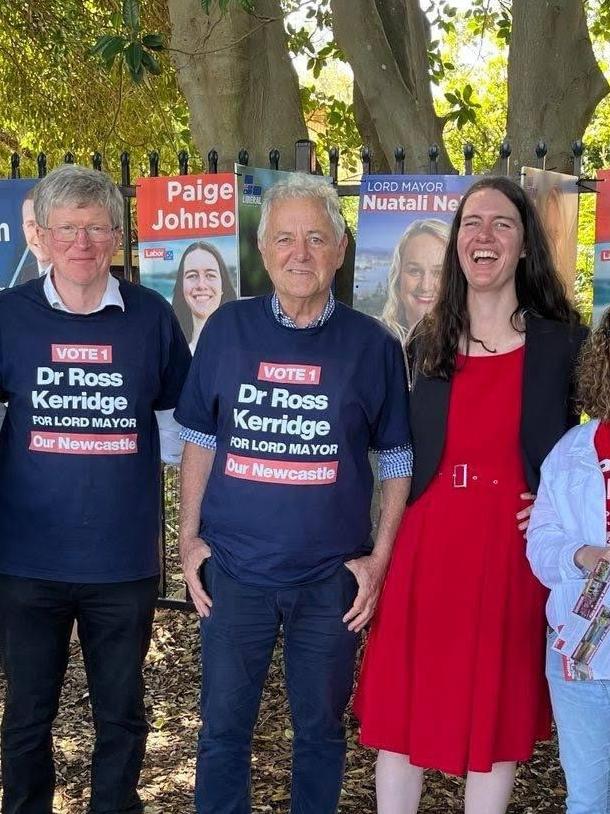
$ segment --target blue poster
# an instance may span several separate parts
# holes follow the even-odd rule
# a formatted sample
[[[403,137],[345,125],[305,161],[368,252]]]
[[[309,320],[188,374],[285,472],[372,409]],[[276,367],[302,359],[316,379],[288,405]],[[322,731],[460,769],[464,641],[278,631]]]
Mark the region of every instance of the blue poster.
[[[0,289],[21,283],[38,276],[46,267],[36,235],[31,197],[26,195],[37,184],[37,179],[20,179],[18,180],[0,180]]]
[[[237,180],[237,196],[239,235],[239,263],[240,297],[248,297],[266,294],[272,292],[272,285],[264,266],[261,255],[258,250],[257,232],[260,219],[262,199],[265,191],[279,182],[287,180],[293,174],[287,171],[259,168],[235,164],[235,172]],[[328,183],[332,183],[330,176],[323,176]]]
[[[354,308],[379,318],[404,342],[410,327],[432,308],[436,298],[438,282],[451,223],[462,196],[476,180],[476,176],[436,175],[368,175],[361,179],[354,279]]]

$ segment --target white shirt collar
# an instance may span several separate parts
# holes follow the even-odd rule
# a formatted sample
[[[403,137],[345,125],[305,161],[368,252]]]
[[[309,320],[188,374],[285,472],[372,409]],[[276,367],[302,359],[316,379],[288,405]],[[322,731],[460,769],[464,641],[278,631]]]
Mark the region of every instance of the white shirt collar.
[[[125,308],[124,302],[121,293],[118,279],[109,274],[105,291],[99,304],[90,313],[96,313],[101,311],[108,306],[115,306],[119,308],[124,312]],[[52,281],[52,268],[49,266],[44,279],[44,293],[49,304],[55,309],[69,313],[73,313],[62,301]]]

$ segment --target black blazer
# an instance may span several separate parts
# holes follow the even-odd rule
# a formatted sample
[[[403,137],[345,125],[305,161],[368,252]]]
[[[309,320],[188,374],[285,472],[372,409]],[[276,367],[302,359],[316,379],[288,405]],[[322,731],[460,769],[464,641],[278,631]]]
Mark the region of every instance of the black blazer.
[[[530,490],[535,493],[538,487],[542,462],[553,446],[565,432],[579,420],[573,405],[575,365],[582,345],[588,333],[586,326],[572,326],[530,315],[526,317],[526,331],[520,438],[525,474]],[[410,414],[414,459],[414,469],[409,502],[418,498],[428,485],[438,468],[444,448],[451,381],[425,376],[416,370],[415,383],[410,398]]]

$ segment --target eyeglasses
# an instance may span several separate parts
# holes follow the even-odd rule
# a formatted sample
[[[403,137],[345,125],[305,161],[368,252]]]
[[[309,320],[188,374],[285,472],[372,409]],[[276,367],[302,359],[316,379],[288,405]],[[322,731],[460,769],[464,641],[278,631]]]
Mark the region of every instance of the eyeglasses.
[[[109,240],[118,227],[91,226],[81,227],[67,224],[53,227],[45,227],[51,234],[54,240],[61,243],[73,243],[77,238],[78,234],[82,231],[86,233],[88,240],[94,243],[103,243]]]

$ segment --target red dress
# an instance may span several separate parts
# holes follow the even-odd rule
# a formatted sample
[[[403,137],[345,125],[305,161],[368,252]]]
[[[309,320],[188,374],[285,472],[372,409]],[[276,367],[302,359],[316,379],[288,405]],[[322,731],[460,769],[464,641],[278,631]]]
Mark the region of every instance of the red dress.
[[[526,558],[524,534],[518,530],[515,514],[527,504],[518,495],[529,490],[524,478],[519,437],[524,349],[496,356],[460,358],[452,383],[445,449],[437,474],[422,496],[406,510],[398,532],[390,568],[367,645],[354,707],[361,722],[361,743],[410,756],[411,764],[455,774],[490,771],[494,762],[527,760],[537,740],[550,738],[550,709],[544,672],[545,626],[544,604],[548,593],[533,576]]]

